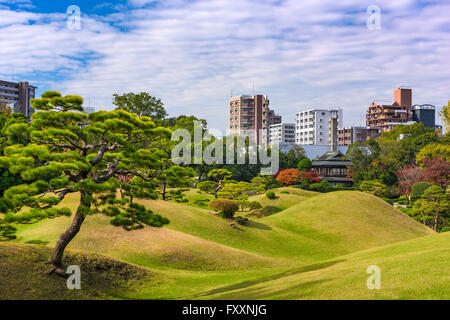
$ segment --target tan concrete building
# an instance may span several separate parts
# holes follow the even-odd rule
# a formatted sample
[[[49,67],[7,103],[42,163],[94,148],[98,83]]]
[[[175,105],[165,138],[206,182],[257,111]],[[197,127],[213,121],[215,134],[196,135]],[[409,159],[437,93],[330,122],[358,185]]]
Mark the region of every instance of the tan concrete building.
[[[394,91],[394,102],[391,104],[380,104],[374,101],[372,103],[367,110],[366,115],[366,123],[367,127],[379,127],[381,131],[389,131],[396,125],[401,124],[405,124],[413,120],[412,103],[412,89],[408,88],[399,88]]]
[[[29,120],[34,110],[31,105],[30,100],[35,97],[35,91],[36,87],[30,86],[28,82],[18,82],[18,83],[0,80],[0,100],[10,107],[15,112],[19,112],[25,115]]]
[[[379,127],[360,127],[354,126],[352,127],[346,127],[338,129],[338,145],[343,146],[351,145],[356,142],[363,142],[368,139],[377,137],[381,134],[379,133],[380,129]]]
[[[230,134],[237,134],[246,136],[250,135],[254,137],[257,144],[265,143],[269,143],[269,125],[281,123],[281,116],[275,114],[275,112],[269,108],[269,101],[267,96],[261,95],[256,95],[252,96],[246,95],[240,95],[242,96],[232,97],[229,101],[229,124]]]

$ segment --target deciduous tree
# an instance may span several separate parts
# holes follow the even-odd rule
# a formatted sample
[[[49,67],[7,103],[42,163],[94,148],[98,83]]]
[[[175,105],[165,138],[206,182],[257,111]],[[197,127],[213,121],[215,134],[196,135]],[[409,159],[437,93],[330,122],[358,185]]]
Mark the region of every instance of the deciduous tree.
[[[137,94],[130,92],[132,93],[125,93],[121,95],[115,94],[113,96],[113,103],[118,109],[123,110],[130,112],[135,113],[139,116],[147,116],[153,119],[158,120],[164,119],[168,115],[161,100],[156,98],[152,96],[146,92],[141,92]]]

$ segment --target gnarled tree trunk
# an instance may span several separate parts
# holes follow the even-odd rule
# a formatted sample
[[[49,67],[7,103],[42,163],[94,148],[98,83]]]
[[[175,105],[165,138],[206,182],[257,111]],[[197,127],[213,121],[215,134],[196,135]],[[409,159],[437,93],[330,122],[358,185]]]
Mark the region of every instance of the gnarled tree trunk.
[[[69,227],[65,232],[60,235],[58,240],[55,246],[53,253],[51,257],[48,261],[53,267],[47,274],[55,273],[61,276],[66,276],[65,272],[61,268],[62,264],[62,260],[65,248],[80,230],[81,226],[85,219],[85,215],[84,210],[79,210],[82,206],[90,208],[91,202],[90,197],[87,193],[82,191],[81,194],[80,204],[78,209]]]

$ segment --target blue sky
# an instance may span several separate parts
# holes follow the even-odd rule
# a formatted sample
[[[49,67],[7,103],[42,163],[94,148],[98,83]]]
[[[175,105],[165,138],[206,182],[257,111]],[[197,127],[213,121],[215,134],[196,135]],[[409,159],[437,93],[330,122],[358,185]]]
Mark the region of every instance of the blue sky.
[[[450,2],[429,0],[359,0],[333,0],[311,1],[285,0],[179,0],[66,1],[0,0],[0,79],[10,79],[13,67],[15,81],[28,81],[39,87],[38,95],[47,89],[58,90],[65,94],[80,94],[96,108],[111,109],[112,93],[147,91],[163,100],[171,115],[192,114],[207,119],[210,127],[224,130],[228,122],[227,106],[230,95],[249,94],[254,93],[268,94],[272,106],[285,122],[293,122],[293,113],[312,107],[343,107],[345,125],[363,125],[366,107],[373,101],[393,101],[392,91],[400,85],[413,88],[413,103],[430,103],[440,107],[450,99]],[[68,30],[66,9],[71,4],[81,8],[81,30]],[[369,5],[377,5],[381,10],[381,29],[369,30],[366,23],[369,16],[366,11]]]

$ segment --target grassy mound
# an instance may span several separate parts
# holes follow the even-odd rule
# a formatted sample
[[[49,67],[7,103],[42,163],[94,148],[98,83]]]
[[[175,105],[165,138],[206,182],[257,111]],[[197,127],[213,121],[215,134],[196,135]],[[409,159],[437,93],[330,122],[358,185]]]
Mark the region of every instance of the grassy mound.
[[[272,259],[254,254],[241,250],[228,247],[215,242],[185,233],[165,228],[158,228],[148,227],[130,232],[123,229],[110,225],[109,218],[102,215],[88,216],[80,232],[70,244],[70,248],[95,252],[107,255],[144,266],[155,268],[170,268],[190,270],[238,270],[254,268],[262,265],[271,266],[275,263]],[[30,225],[19,225],[18,237],[20,242],[54,246],[59,236],[70,224],[71,218],[65,217],[60,217],[55,219],[43,221]],[[161,202],[162,206],[167,204],[176,206],[180,205],[165,202]],[[232,229],[228,224],[224,223],[224,228]],[[217,219],[211,216],[212,220]]]
[[[302,237],[310,238],[328,245],[342,254],[365,249],[372,247],[410,239],[434,233],[432,230],[417,222],[379,198],[369,194],[352,191],[340,191],[320,195],[310,198],[275,215],[262,219],[266,223],[271,224]]]
[[[78,265],[81,270],[81,290],[68,290],[66,280],[56,275],[45,275],[45,271],[49,268],[45,263],[50,255],[51,249],[43,246],[0,242],[0,299],[106,299],[127,298],[129,294],[133,294],[144,288],[152,286],[165,279],[162,275],[154,273],[147,269],[136,265],[95,254],[68,250],[64,259],[64,265]]]
[[[305,264],[313,263],[360,250],[430,234],[432,231],[411,219],[382,200],[367,194],[345,191],[311,196],[288,208],[268,217],[260,219],[251,219],[248,226],[231,227],[228,221],[213,215],[210,211],[188,205],[164,201],[141,201],[150,209],[170,219],[171,223],[165,228],[146,228],[130,232],[109,225],[109,220],[102,216],[88,216],[80,232],[70,245],[71,248],[107,254],[114,257],[149,267],[182,269],[187,270],[236,270]],[[54,245],[59,234],[63,232],[69,223],[69,218],[61,217],[56,219],[43,221],[33,225],[19,226],[18,241]],[[292,194],[279,194],[281,200],[297,196]],[[67,200],[69,206],[78,202],[73,197]]]
[[[450,299],[450,272],[448,266],[450,259],[450,250],[448,244],[450,240],[450,232],[446,232],[362,251],[317,264],[298,268],[274,275],[219,288],[196,296],[203,299],[446,299]],[[367,267],[374,265],[379,266],[381,273],[381,288],[377,290],[369,290],[366,283],[369,276],[366,272]]]

